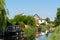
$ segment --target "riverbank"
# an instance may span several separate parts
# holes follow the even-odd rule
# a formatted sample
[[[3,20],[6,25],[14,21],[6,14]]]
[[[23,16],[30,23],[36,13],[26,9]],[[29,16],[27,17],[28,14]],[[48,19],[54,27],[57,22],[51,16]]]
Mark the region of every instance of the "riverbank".
[[[47,40],[51,35],[51,33],[48,33],[48,36],[44,35],[42,35],[35,39],[38,40]]]
[[[42,36],[48,34],[50,32],[54,31],[56,29],[54,28],[49,28],[51,29],[44,31],[46,32],[39,32],[41,33],[37,32],[36,34],[36,38],[39,38],[37,37]]]

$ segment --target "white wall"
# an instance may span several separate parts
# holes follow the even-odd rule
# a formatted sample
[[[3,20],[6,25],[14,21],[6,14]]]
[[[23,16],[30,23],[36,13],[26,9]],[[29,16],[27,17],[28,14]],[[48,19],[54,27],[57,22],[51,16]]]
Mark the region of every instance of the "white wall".
[[[47,21],[43,20],[38,20],[39,24],[44,23],[45,22],[46,26],[48,24]]]
[[[38,20],[38,21],[40,24],[45,22],[45,20]]]

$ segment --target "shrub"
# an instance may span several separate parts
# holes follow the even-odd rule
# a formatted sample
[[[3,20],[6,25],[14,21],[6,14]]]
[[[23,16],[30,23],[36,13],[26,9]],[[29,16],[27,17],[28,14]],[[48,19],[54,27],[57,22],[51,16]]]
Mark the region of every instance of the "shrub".
[[[24,31],[25,35],[25,40],[35,40],[36,30],[34,27],[28,27],[27,29],[26,27]]]

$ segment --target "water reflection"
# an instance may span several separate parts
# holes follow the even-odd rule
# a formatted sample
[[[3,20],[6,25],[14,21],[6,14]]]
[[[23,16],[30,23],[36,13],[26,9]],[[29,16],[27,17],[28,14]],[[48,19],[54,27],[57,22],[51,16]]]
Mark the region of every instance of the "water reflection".
[[[37,39],[40,40],[47,40],[47,37],[48,39],[51,35],[51,33],[49,33],[48,36],[46,35],[41,36]]]

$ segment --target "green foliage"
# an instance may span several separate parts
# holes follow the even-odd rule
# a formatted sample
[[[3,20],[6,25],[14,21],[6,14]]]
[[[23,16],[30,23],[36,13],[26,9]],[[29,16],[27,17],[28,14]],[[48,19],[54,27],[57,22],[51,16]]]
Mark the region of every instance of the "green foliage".
[[[25,27],[25,24],[23,22],[19,22],[19,24],[21,27]]]
[[[17,23],[19,21],[24,21],[26,18],[26,16],[16,15],[14,18],[14,19]]]
[[[51,26],[54,26],[55,24],[55,22],[53,21],[51,21]]]
[[[40,24],[43,25],[47,25],[44,23]]]
[[[17,23],[19,24],[20,21],[21,26],[25,24],[27,25],[34,26],[36,20],[31,16],[29,16],[23,15],[25,16],[19,15],[17,15],[14,17],[15,18],[9,21],[14,24]],[[22,21],[22,25],[21,23]]]
[[[6,15],[7,13],[5,7],[5,0],[0,0],[0,31],[1,31],[5,30],[6,22]]]
[[[25,35],[25,40],[35,40],[36,30],[36,28],[32,27],[28,27],[27,29],[26,27],[24,31]]]
[[[12,24],[15,25],[16,23],[17,22],[13,21]]]
[[[52,34],[50,38],[47,40],[60,40],[60,26],[57,26],[55,30]]]
[[[55,20],[56,25],[60,25],[60,7],[59,9],[58,7],[57,12]]]
[[[49,23],[50,21],[51,20],[47,17],[45,20]]]
[[[0,0],[0,10],[4,9],[5,5],[5,0]]]
[[[45,31],[50,28],[50,26],[44,25],[40,25],[41,29],[41,31]]]
[[[35,23],[35,19],[31,16],[27,16],[27,21],[26,21],[28,25],[29,25],[33,26]]]

